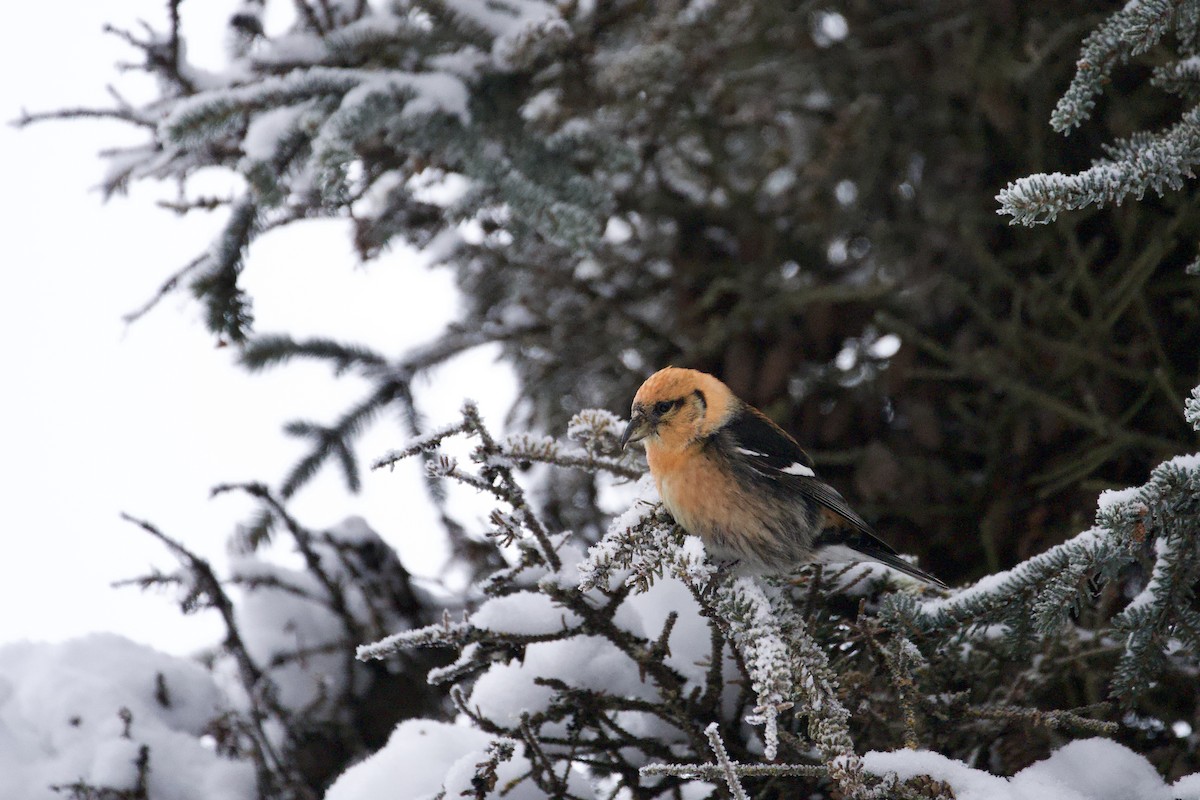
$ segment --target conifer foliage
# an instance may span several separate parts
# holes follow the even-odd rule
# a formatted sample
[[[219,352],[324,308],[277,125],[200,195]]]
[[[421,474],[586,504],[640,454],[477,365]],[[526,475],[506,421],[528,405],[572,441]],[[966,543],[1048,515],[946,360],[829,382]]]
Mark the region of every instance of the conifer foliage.
[[[534,0],[297,0],[289,29],[266,31],[263,0],[248,0],[230,21],[229,68],[213,74],[188,63],[178,0],[169,0],[166,32],[122,33],[160,83],[155,102],[97,111],[146,129],[146,144],[109,154],[108,193],[147,178],[178,180],[181,211],[223,209],[227,224],[210,248],[168,279],[159,295],[187,285],[207,310],[208,327],[254,370],[310,358],[368,379],[370,393],[333,422],[295,421],[285,429],[311,449],[276,489],[242,485],[264,508],[236,540],[246,559],[223,578],[148,521],[142,525],[181,558],[182,573],[145,579],[184,585],[185,604],[217,607],[229,628],[218,659],[233,665],[246,698],[219,728],[222,754],[254,763],[259,798],[492,797],[947,797],[1063,776],[1078,755],[1103,753],[1174,797],[1200,797],[1200,692],[1200,460],[1189,454],[1200,426],[1200,288],[1186,270],[1200,237],[1195,197],[1198,1],[1140,0],[1098,14],[1089,4],[586,2]],[[659,506],[638,455],[617,450],[620,417],[641,378],[671,360],[713,371],[812,447],[817,465],[886,536],[962,588],[941,595],[873,566],[807,567],[790,576],[752,576],[714,565]],[[351,343],[257,332],[240,275],[260,234],[316,217],[344,217],[363,260],[404,242],[456,274],[465,309],[439,337],[406,353],[385,354]],[[330,462],[357,488],[364,456],[381,466],[420,457],[456,556],[477,579],[464,598],[417,593],[391,549],[359,523],[317,533],[290,517],[286,501]],[[413,378],[468,349],[497,342],[520,380],[519,435],[488,429],[472,404],[429,431],[415,408]],[[382,411],[401,412],[412,440],[390,455],[358,453],[355,439]],[[269,619],[280,598],[322,609],[304,644],[271,642]],[[448,480],[494,498],[488,531],[468,531],[445,499]],[[258,545],[282,531],[292,538],[306,569],[290,575],[252,558]],[[238,178],[229,197],[188,196],[189,178],[215,168]],[[241,616],[224,586],[246,588]],[[446,448],[462,439],[472,448],[465,463]]]
[[[1104,147],[1106,157],[1096,160],[1090,168],[1070,177],[1061,173],[1030,175],[1009,185],[997,196],[1002,212],[1025,224],[1053,221],[1060,212],[1092,205],[1119,204],[1130,195],[1141,201],[1148,189],[1160,194],[1182,188],[1200,161],[1200,122],[1195,105],[1184,112],[1178,122],[1159,132],[1140,131]],[[1051,115],[1051,126],[1064,134],[1086,123],[1116,66],[1148,52],[1169,33],[1177,38],[1175,58],[1156,64],[1150,83],[1193,102],[1197,98],[1200,60],[1200,8],[1190,2],[1153,1],[1129,3],[1099,26],[1084,41],[1075,76]]]

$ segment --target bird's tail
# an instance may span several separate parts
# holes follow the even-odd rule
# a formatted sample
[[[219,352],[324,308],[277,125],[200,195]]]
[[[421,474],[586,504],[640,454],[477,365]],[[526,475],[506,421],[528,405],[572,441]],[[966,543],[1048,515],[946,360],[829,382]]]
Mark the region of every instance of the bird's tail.
[[[882,553],[878,555],[870,553],[871,559],[892,568],[918,580],[937,587],[948,590],[949,586],[932,574],[919,568],[897,555],[889,553]]]
[[[852,562],[873,561],[887,566],[925,583],[945,589],[950,589],[942,580],[910,563],[900,556],[887,545],[872,535],[861,534],[853,535],[841,530],[835,540],[822,541],[823,537],[818,537],[812,560],[824,562]]]

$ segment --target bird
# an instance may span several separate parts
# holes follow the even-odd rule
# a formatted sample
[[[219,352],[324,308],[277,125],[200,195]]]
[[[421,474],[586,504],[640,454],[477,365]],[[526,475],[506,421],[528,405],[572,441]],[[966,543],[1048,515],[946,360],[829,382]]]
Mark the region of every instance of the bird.
[[[810,562],[876,561],[925,583],[948,589],[940,579],[902,559],[847,502],[839,492],[817,476],[813,461],[793,438],[760,411],[737,397],[718,377],[696,370],[669,366],[648,377],[633,398],[630,420],[620,439],[620,448],[643,440],[649,467],[664,506],[687,533],[700,537],[710,555],[721,561],[734,561],[756,573],[781,573]]]

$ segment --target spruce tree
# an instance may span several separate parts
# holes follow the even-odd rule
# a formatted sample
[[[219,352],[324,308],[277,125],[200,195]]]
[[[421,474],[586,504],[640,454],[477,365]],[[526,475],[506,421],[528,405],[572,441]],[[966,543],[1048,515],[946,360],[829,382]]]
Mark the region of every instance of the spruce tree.
[[[952,785],[873,772],[867,752],[918,746],[1008,775],[1074,738],[1104,734],[1147,756],[1168,779],[1200,770],[1194,746],[1170,726],[1196,720],[1197,584],[1195,434],[1198,333],[1194,196],[1197,2],[1142,2],[1098,12],[1087,4],[689,3],[422,0],[376,3],[299,0],[290,30],[267,33],[255,0],[231,19],[230,68],[214,76],[190,66],[174,0],[165,32],[123,34],[162,88],[152,104],[97,110],[147,129],[146,144],[109,155],[108,192],[145,178],[188,179],[212,167],[240,177],[238,194],[186,201],[182,209],[223,209],[228,223],[211,248],[166,280],[161,293],[188,286],[207,311],[208,327],[256,370],[307,357],[366,376],[372,390],[337,420],[289,424],[312,448],[276,488],[249,487],[265,506],[240,539],[249,551],[275,528],[291,532],[319,586],[316,601],[340,613],[365,662],[408,676],[428,668],[412,647],[448,647],[453,661],[432,671],[429,704],[393,715],[467,720],[489,739],[468,786],[481,798],[515,785],[549,798],[624,790],[636,797],[671,796],[699,779],[738,796],[950,796]],[[642,487],[630,510],[610,521],[596,499],[639,476],[644,465],[614,448],[618,419],[644,375],[669,362],[711,370],[812,448],[818,467],[888,539],[963,590],[924,596],[870,567],[808,568],[790,579],[753,579],[716,570]],[[424,348],[384,354],[350,343],[256,331],[240,272],[259,234],[316,217],[344,217],[364,261],[399,241],[419,247],[455,275],[466,302],[461,319]],[[455,551],[481,578],[471,598],[420,602],[420,613],[376,612],[368,628],[342,594],[363,577],[331,568],[285,503],[328,463],[356,487],[364,461],[423,457]],[[256,760],[262,797],[318,794],[345,763],[379,747],[343,715],[308,709],[281,740],[255,730],[255,719],[294,720],[296,710],[276,706],[260,667],[241,664],[243,684],[261,702],[240,723],[237,753]],[[503,438],[485,428],[472,406],[430,431],[416,412],[414,378],[458,353],[496,342],[520,379],[519,435]],[[496,497],[490,531],[466,531],[439,487],[456,480]],[[355,438],[382,411],[403,413],[413,440],[388,457],[356,451]],[[339,764],[313,771],[301,742],[318,722],[338,743]],[[472,464],[462,465],[440,449],[450,436],[473,442]],[[222,605],[221,581],[194,581],[194,601]],[[467,612],[428,620],[441,603]],[[191,575],[205,571],[174,546]]]

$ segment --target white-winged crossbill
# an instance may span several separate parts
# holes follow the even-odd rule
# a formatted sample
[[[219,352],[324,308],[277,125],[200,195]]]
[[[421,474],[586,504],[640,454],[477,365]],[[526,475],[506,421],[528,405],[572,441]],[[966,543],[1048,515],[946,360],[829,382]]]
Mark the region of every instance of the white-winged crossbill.
[[[900,558],[847,503],[840,493],[817,477],[812,461],[795,440],[756,409],[735,396],[727,386],[712,375],[694,370],[668,367],[647,378],[632,403],[631,420],[622,437],[621,444],[644,440],[648,463],[665,507],[684,530],[701,538],[710,554],[719,559],[736,559],[757,572],[786,572],[806,562],[876,561],[924,582],[946,587],[939,579]]]

